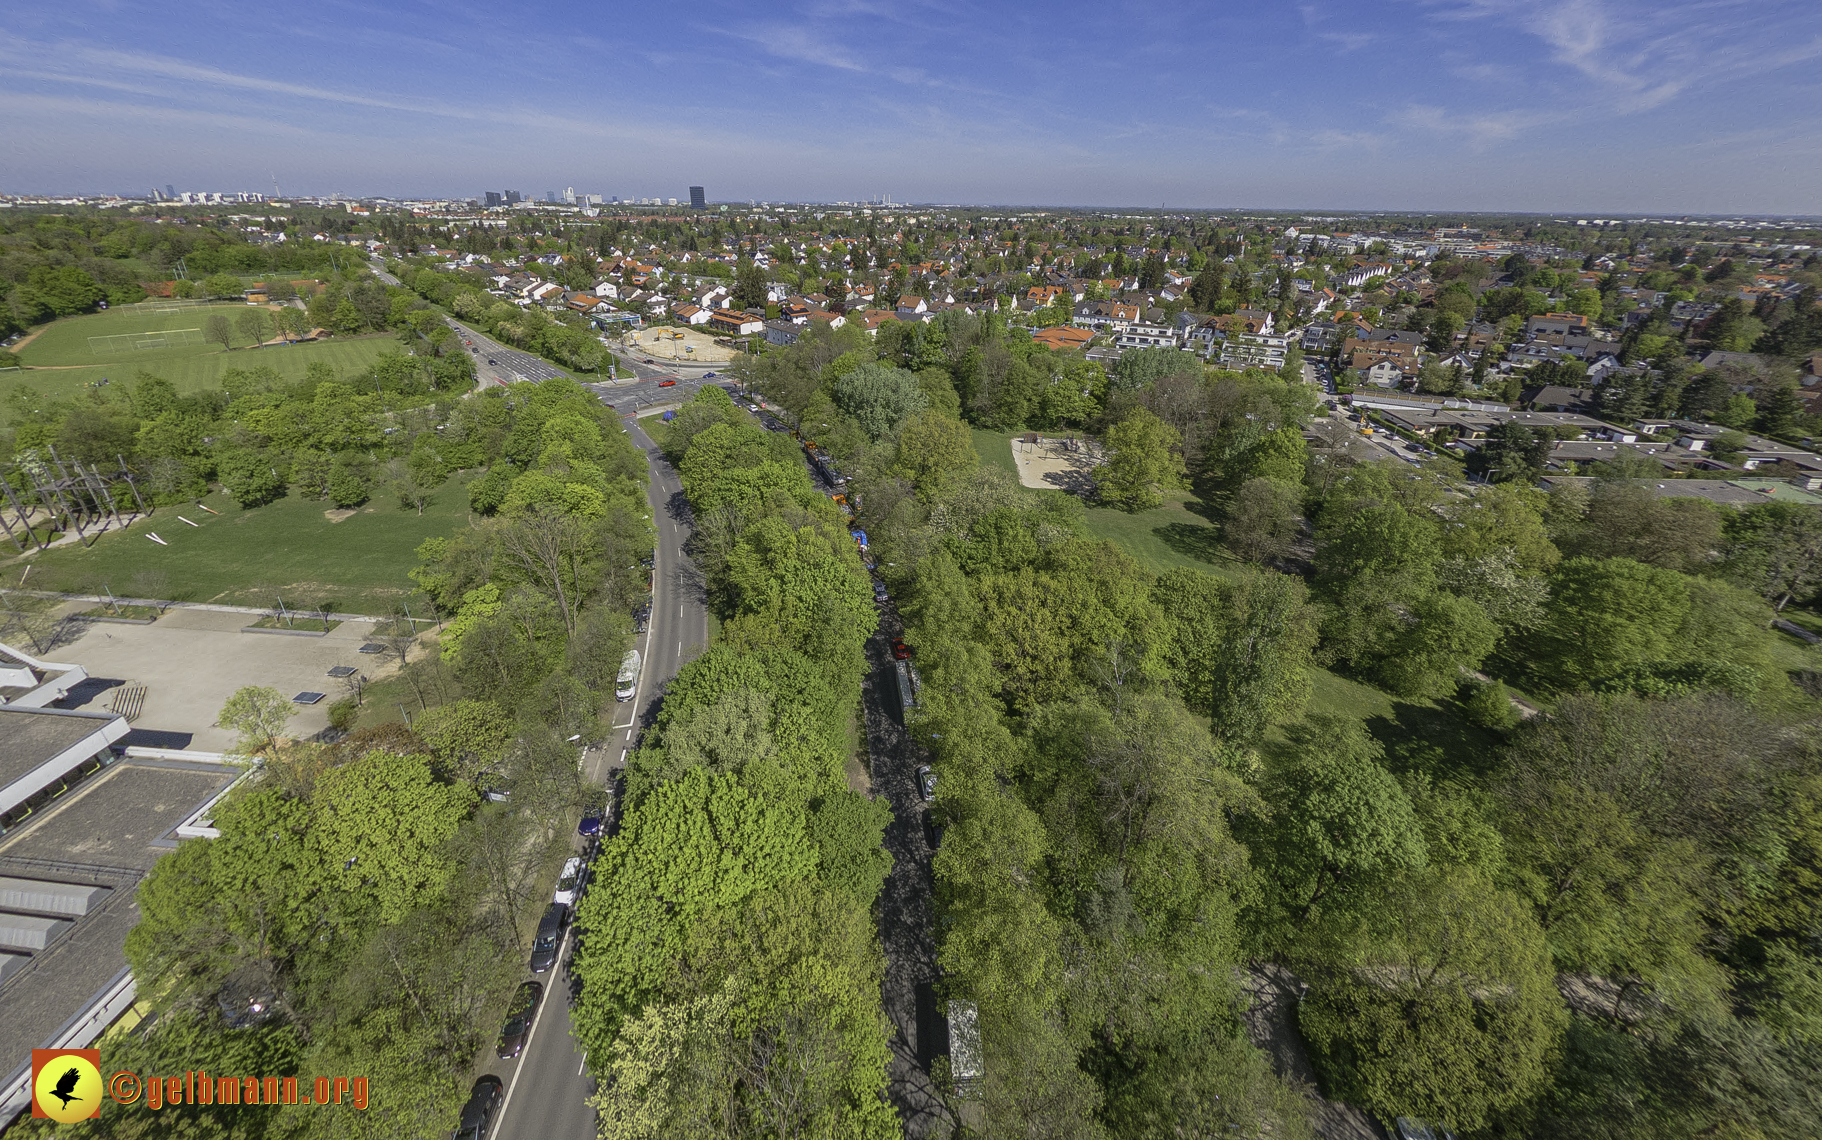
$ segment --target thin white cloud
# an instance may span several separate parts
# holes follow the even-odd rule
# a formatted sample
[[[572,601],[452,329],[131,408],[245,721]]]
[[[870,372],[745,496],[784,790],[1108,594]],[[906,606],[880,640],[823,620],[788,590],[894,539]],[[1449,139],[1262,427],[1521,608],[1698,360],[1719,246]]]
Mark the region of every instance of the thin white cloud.
[[[744,28],[720,29],[723,33],[759,46],[777,58],[815,64],[844,71],[863,72],[869,69],[854,59],[850,53],[813,35],[804,26],[773,24],[769,25],[750,25]]]
[[[1337,44],[1344,55],[1369,47],[1380,41],[1381,37],[1378,33],[1359,31],[1318,33],[1317,38],[1324,41]]]

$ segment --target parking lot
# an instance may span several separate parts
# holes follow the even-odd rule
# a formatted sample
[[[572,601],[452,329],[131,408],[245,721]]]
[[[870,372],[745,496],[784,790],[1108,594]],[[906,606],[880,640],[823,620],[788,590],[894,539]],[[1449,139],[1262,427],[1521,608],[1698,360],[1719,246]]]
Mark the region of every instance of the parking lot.
[[[268,685],[290,697],[304,691],[324,693],[323,699],[313,705],[299,705],[288,729],[291,736],[309,736],[327,727],[328,705],[348,694],[343,682],[327,675],[330,668],[345,664],[370,677],[391,670],[375,655],[361,654],[360,647],[371,640],[372,622],[347,621],[318,638],[238,631],[258,619],[253,614],[174,609],[151,625],[92,623],[79,638],[44,655],[49,660],[82,665],[92,677],[72,697],[89,710],[108,711],[132,684],[145,686],[142,708],[131,722],[135,733],[127,743],[215,752],[233,748],[235,734],[213,724],[225,701],[242,685]]]

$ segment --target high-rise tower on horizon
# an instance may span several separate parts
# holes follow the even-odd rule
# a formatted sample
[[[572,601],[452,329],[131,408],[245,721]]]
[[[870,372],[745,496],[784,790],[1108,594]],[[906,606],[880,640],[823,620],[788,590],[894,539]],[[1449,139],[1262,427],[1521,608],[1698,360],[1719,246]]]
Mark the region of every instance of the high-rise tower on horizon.
[[[706,209],[706,199],[704,187],[700,186],[692,186],[689,188],[690,206],[694,209]]]

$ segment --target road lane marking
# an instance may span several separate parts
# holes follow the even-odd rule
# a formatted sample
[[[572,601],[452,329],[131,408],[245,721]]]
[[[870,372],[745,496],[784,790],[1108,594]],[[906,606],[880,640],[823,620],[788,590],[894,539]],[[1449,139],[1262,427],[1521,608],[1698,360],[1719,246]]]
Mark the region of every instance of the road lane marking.
[[[499,1117],[503,1125],[518,1080],[524,1069],[535,1039],[535,1035],[543,1013],[548,1006],[541,1001],[538,1011],[535,1015],[523,1049],[516,1063],[512,1080],[508,1086],[506,1097],[501,1105]],[[560,968],[563,958],[563,948],[575,931],[573,925],[559,946],[557,957],[552,966],[553,973]],[[555,994],[547,992],[546,997],[551,997]]]
[[[578,1076],[581,1075],[586,1065],[587,1049],[583,1051],[582,1059],[578,1069]]]

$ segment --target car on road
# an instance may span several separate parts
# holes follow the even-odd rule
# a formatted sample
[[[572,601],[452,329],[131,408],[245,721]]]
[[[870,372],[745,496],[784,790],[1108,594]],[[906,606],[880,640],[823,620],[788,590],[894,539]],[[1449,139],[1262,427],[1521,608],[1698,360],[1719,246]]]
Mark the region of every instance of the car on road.
[[[490,358],[487,361],[488,365],[493,366],[497,366],[497,363],[494,359]]]
[[[888,593],[884,584],[875,580],[873,587],[874,600],[879,603],[885,603],[888,599]]]
[[[659,381],[657,387],[670,387],[676,385],[677,381],[673,379]]]
[[[484,1140],[493,1135],[492,1125],[503,1098],[503,1083],[499,1077],[489,1074],[477,1079],[460,1116],[457,1130],[452,1135],[452,1140]]]
[[[603,820],[600,816],[585,816],[580,822],[578,828],[578,835],[584,837],[597,837],[601,832]]]
[[[928,765],[921,765],[915,770],[921,797],[926,802],[933,802],[936,788],[936,775]]]
[[[586,865],[580,856],[571,856],[565,862],[553,895],[553,902],[571,906],[575,905],[577,895],[586,873]]]
[[[910,649],[901,638],[894,638],[891,642],[892,657],[897,660],[908,660],[911,656]]]
[[[712,379],[716,377],[716,373],[712,371],[704,373],[703,379]]]
[[[563,932],[568,923],[569,908],[562,904],[552,902],[548,907],[538,926],[530,961],[530,971],[535,974],[546,972],[554,965],[559,955]]]
[[[649,602],[635,609],[632,614],[636,632],[645,633],[649,625],[651,606]]]
[[[507,1012],[507,1017],[499,1036],[495,1053],[499,1059],[509,1059],[519,1056],[529,1039],[532,1022],[544,990],[540,983],[528,981],[522,983],[516,992]]]

